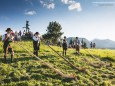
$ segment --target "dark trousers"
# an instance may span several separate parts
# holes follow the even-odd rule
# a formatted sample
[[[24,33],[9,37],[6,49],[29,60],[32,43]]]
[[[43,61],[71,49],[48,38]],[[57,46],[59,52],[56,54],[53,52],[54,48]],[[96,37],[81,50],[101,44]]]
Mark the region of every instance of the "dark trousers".
[[[9,44],[7,45],[4,44],[3,46],[4,52],[4,61],[6,62],[7,53],[9,53],[7,52],[11,53],[11,63],[13,59],[14,52],[12,48]]]
[[[38,56],[38,50],[34,50],[34,53],[33,54],[37,56]]]
[[[38,52],[40,45],[41,44],[36,41],[34,41],[33,44],[34,51],[33,54],[37,56],[38,56]]]

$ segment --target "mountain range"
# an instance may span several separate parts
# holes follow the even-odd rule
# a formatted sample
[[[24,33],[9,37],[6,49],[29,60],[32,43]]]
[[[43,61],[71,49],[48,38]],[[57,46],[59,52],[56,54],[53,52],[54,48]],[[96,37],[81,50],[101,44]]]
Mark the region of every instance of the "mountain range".
[[[111,49],[115,49],[115,41],[113,41],[109,39],[102,39],[104,40],[99,39],[95,39],[90,41],[87,39],[86,38],[80,38],[79,36],[79,40],[82,41],[82,39],[83,39],[84,42],[86,42],[88,49],[90,46],[91,41],[92,43],[96,43],[96,48],[104,48]],[[68,37],[67,40],[68,44],[72,38],[73,41],[74,39],[75,41],[75,37]]]

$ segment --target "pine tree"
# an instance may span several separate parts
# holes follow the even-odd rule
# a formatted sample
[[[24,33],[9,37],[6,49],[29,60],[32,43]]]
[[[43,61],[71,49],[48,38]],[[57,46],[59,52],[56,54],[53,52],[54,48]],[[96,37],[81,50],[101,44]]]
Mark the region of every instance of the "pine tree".
[[[55,21],[56,22],[51,21],[53,22],[50,22],[48,26],[46,31],[48,32],[42,36],[44,37],[42,38],[49,40],[53,43],[56,44],[57,43],[57,39],[61,37],[63,33],[62,31],[61,33],[62,28],[60,24]]]

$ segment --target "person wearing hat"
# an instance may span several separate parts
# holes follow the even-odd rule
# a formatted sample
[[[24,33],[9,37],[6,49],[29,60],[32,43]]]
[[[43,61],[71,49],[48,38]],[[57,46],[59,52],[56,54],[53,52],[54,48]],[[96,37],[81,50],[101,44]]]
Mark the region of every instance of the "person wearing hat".
[[[66,36],[64,36],[64,38],[62,42],[63,52],[63,57],[65,55],[66,57],[67,45]]]
[[[80,52],[80,40],[79,42],[78,37],[76,37],[75,42],[76,54],[78,54],[79,56]]]
[[[33,54],[37,56],[38,56],[38,51],[40,48],[40,36],[39,32],[36,32],[33,37],[33,46],[34,50]]]
[[[3,43],[4,55],[4,60],[6,63],[7,52],[10,52],[11,54],[11,63],[13,58],[14,52],[10,44],[13,40],[14,37],[13,37],[11,33],[12,33],[12,32],[11,28],[7,28],[6,33],[7,31],[7,33],[3,35],[2,40],[4,44]]]

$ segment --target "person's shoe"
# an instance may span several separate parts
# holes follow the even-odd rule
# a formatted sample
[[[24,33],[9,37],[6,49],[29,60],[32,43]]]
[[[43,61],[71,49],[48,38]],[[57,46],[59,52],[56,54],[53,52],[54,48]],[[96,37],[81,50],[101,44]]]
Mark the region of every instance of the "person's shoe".
[[[6,56],[4,54],[4,63],[6,63]]]
[[[38,51],[36,51],[36,55],[38,58]]]
[[[33,54],[36,55],[36,52],[34,50]]]
[[[80,55],[80,53],[78,52],[76,52],[76,55]]]

